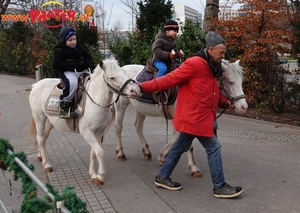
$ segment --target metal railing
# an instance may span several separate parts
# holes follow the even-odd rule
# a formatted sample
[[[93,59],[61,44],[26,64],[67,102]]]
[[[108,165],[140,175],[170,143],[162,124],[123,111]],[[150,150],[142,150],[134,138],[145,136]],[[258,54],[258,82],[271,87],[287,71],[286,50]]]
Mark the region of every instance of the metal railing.
[[[37,184],[50,199],[54,202],[54,197],[48,190],[43,182],[37,177],[35,175],[18,157],[14,157],[14,161],[19,165],[30,178]],[[64,206],[63,201],[57,201],[56,206],[59,211],[60,212],[67,213],[71,213],[71,211],[70,211]],[[5,213],[11,213],[11,212],[4,204],[0,198],[0,204]],[[7,149],[7,153],[9,154],[13,154],[13,152],[9,149]]]

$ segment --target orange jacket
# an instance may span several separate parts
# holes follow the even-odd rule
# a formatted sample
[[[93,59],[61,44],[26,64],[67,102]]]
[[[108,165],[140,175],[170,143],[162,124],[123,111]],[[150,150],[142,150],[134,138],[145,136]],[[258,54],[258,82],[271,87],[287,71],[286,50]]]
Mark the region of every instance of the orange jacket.
[[[198,56],[194,56],[186,60],[180,67],[164,76],[145,82],[141,84],[142,91],[146,93],[165,90],[178,85],[178,93],[176,109],[174,114],[173,123],[172,121],[174,127],[177,131],[205,137],[212,137],[214,129],[214,121],[216,118],[217,106],[222,107],[228,99],[220,93],[218,79],[214,75],[206,60]]]

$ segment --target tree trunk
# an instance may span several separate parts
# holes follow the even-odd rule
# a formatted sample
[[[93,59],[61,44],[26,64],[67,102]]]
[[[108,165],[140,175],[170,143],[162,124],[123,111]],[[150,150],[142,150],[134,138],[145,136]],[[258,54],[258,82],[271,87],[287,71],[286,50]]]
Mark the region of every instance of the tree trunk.
[[[204,25],[203,29],[206,34],[209,31],[214,31],[215,29],[215,27],[212,22],[214,18],[218,18],[219,6],[219,0],[206,0],[205,14],[204,17]]]

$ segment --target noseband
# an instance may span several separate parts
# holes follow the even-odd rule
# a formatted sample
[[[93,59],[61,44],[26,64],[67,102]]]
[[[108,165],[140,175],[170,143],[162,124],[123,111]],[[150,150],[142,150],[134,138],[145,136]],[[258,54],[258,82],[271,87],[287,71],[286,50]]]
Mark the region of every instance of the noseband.
[[[224,86],[223,82],[222,84],[222,78],[220,81],[220,90],[223,90],[225,93],[227,98],[232,104],[241,99],[246,98],[246,95],[244,94],[234,97]]]
[[[120,95],[126,96],[125,95],[123,92],[123,91],[130,82],[136,83],[134,80],[129,78],[123,85],[120,89],[121,90],[118,90],[109,84],[106,80],[104,74],[103,76],[104,82],[105,82],[111,91],[117,94],[118,94],[118,99]]]
[[[232,104],[241,99],[246,98],[246,95],[244,94],[234,97],[224,86],[223,82],[222,84],[222,78],[220,81],[220,90],[223,90],[225,93],[227,98]],[[217,117],[218,118],[225,112],[228,107],[228,104],[223,110]]]
[[[118,94],[118,95],[115,101],[110,104],[106,106],[103,106],[97,103],[91,98],[86,89],[85,90],[88,96],[94,104],[95,104],[100,107],[105,108],[112,106],[113,104],[117,102],[120,96],[120,95],[125,96],[125,93],[124,95],[123,91],[130,82],[136,83],[135,82],[134,80],[129,78],[122,86],[119,90],[110,85],[106,80],[104,75],[103,74],[103,79],[106,84],[112,92]]]

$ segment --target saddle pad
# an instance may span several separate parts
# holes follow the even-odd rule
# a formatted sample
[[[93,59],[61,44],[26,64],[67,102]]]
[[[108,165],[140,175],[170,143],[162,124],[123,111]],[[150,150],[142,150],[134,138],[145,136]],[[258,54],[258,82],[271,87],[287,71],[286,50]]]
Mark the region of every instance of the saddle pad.
[[[45,114],[49,116],[59,116],[60,104],[60,98],[59,98],[62,92],[62,90],[57,88],[57,85],[55,85],[52,89],[49,95],[45,104]],[[63,119],[66,123],[70,129],[76,133],[79,133],[78,124],[78,119]]]
[[[144,67],[144,68],[137,76],[135,80],[140,83],[146,81],[148,81],[154,79],[154,73],[151,73],[146,71],[146,67]],[[157,94],[149,93],[142,93],[142,95],[136,99],[139,101],[144,102],[152,104],[158,104],[158,102],[152,97],[156,95]],[[167,105],[170,105],[174,103],[177,97],[177,87],[172,89],[172,94],[168,101]]]
[[[58,116],[59,114],[59,109],[60,101],[59,96],[61,95],[62,91],[63,90],[58,89],[56,84],[52,89],[49,95],[45,104],[45,114],[51,116]]]
[[[152,80],[154,77],[154,73],[150,73],[146,71],[146,67],[144,67],[144,69],[137,75],[136,80],[136,81],[141,83],[142,82]],[[137,99],[137,100],[148,103],[155,104],[157,103],[153,100],[152,93],[142,93],[142,95],[138,98]]]

